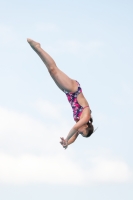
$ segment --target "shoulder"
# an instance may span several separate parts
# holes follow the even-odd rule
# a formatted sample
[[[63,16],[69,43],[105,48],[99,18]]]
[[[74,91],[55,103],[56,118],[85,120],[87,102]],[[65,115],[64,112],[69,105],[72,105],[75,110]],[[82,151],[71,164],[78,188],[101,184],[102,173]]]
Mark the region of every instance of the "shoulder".
[[[78,130],[80,127],[88,123],[88,122],[90,118],[90,116],[89,115],[85,115],[74,125],[74,129]]]

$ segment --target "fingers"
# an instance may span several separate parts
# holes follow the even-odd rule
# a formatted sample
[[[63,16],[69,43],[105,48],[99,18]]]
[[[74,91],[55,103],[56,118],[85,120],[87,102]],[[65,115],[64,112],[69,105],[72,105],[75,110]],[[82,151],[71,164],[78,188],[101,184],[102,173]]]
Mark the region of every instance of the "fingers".
[[[60,143],[63,144],[65,143],[65,139],[61,137],[59,138],[61,139]]]
[[[64,141],[66,140],[62,137],[59,138],[63,141]]]
[[[64,141],[64,140],[65,139],[60,137],[61,141],[60,142],[63,146]]]
[[[60,143],[63,147],[65,150],[68,146],[67,141],[62,137],[59,138],[61,139]]]

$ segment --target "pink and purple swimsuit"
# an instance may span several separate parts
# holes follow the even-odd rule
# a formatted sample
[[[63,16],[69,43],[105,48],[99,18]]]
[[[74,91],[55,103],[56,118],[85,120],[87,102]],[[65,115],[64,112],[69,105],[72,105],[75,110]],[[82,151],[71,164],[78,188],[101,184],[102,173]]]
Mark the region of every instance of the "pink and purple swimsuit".
[[[68,100],[71,105],[73,112],[73,117],[75,121],[78,121],[80,118],[80,116],[84,108],[89,107],[89,106],[82,107],[78,102],[77,99],[78,94],[82,93],[82,90],[79,83],[76,81],[78,83],[78,87],[77,91],[73,93],[69,92],[68,93],[65,89],[64,92],[66,95]]]

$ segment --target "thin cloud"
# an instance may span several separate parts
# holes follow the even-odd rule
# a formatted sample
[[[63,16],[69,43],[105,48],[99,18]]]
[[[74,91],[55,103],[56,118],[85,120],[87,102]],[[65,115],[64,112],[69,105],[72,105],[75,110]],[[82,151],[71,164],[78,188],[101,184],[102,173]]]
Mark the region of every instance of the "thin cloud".
[[[92,180],[92,182],[109,183],[121,183],[131,181],[133,180],[133,173],[132,171],[125,162],[118,159],[117,160],[113,158],[95,157],[89,161],[92,167],[88,172],[88,180]]]
[[[40,183],[45,183],[45,182],[53,184],[63,183],[78,184],[83,181],[83,178],[82,171],[78,166],[68,159],[62,154],[63,155],[51,156],[43,156],[25,155],[18,157],[9,156],[9,155],[0,154],[0,161],[3,165],[0,165],[0,182],[2,183],[17,184]],[[76,182],[78,178],[79,182]]]
[[[74,162],[62,153],[55,156],[49,156],[47,155],[43,156],[39,156],[31,155],[27,154],[15,157],[15,156],[8,155],[1,153],[0,156],[0,182],[6,184],[16,184],[43,183],[58,184],[81,185],[81,186],[86,185],[101,183],[120,183],[132,181],[133,175],[132,171],[129,168],[127,164],[121,161],[102,158],[97,157],[92,160],[89,160],[88,166],[92,166],[86,170],[82,169],[79,163]]]
[[[5,133],[7,132],[12,134],[13,132],[14,134],[17,133],[17,134],[20,133],[27,134],[29,131],[29,133],[31,132],[33,133],[37,131],[37,130],[40,131],[44,129],[44,127],[38,120],[34,119],[26,114],[17,112],[13,110],[10,110],[6,108],[0,107],[0,123],[1,121],[0,131],[1,133]]]
[[[30,116],[25,113],[20,113],[15,111],[0,107],[0,125],[1,123],[0,130],[0,145],[2,150],[7,152],[11,152],[14,154],[27,152],[31,152],[32,149],[34,149],[41,153],[48,151],[51,152],[54,147],[55,151],[55,152],[60,150],[59,141],[61,136],[64,136],[69,130],[69,125],[67,121],[63,120],[63,116],[60,117],[56,123],[57,124],[51,124],[50,120],[49,122],[44,120],[41,121]],[[54,115],[51,115],[51,120],[53,116]],[[12,138],[12,142],[10,142],[11,140]]]
[[[34,106],[44,117],[48,117],[58,120],[60,120],[62,116],[61,115],[61,106],[59,105],[55,105],[51,103],[50,102],[45,100],[45,101],[41,99],[37,101]]]
[[[101,183],[120,183],[132,181],[132,177],[133,171],[129,168],[128,164],[118,158],[116,159],[110,156],[106,156],[94,155],[91,151],[92,157],[91,154],[85,164],[87,167],[85,170],[82,162],[82,158],[77,160],[73,159],[73,157],[76,153],[73,148],[73,146],[64,151],[59,143],[59,138],[63,133],[67,133],[68,129],[68,125],[63,122],[63,115],[60,119],[60,124],[55,125],[51,125],[34,118],[25,114],[20,113],[0,107],[0,144],[1,148],[0,157],[0,182],[7,184],[20,184],[39,183],[62,184],[83,185],[87,185]],[[51,102],[51,106],[55,106]],[[53,117],[52,113],[50,117]]]

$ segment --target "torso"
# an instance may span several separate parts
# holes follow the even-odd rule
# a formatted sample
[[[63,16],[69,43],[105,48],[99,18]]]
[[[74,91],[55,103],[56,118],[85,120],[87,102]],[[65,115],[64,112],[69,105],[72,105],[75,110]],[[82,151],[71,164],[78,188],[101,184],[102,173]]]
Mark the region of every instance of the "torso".
[[[84,93],[80,93],[77,97],[77,100],[79,104],[80,105],[84,108],[85,107],[87,108],[83,109],[83,110],[80,116],[80,119],[84,117],[86,115],[90,115],[90,109],[89,104],[85,98],[83,94]],[[89,106],[87,107],[85,106]]]
[[[89,105],[82,92],[82,90],[79,83],[77,82],[76,81],[76,86],[77,86],[78,83],[78,88],[76,87],[77,90],[76,92],[71,92],[63,91],[65,92],[69,102],[70,103],[73,110],[73,114],[74,120],[77,122],[78,121],[86,115],[89,115],[90,117],[90,109]]]

